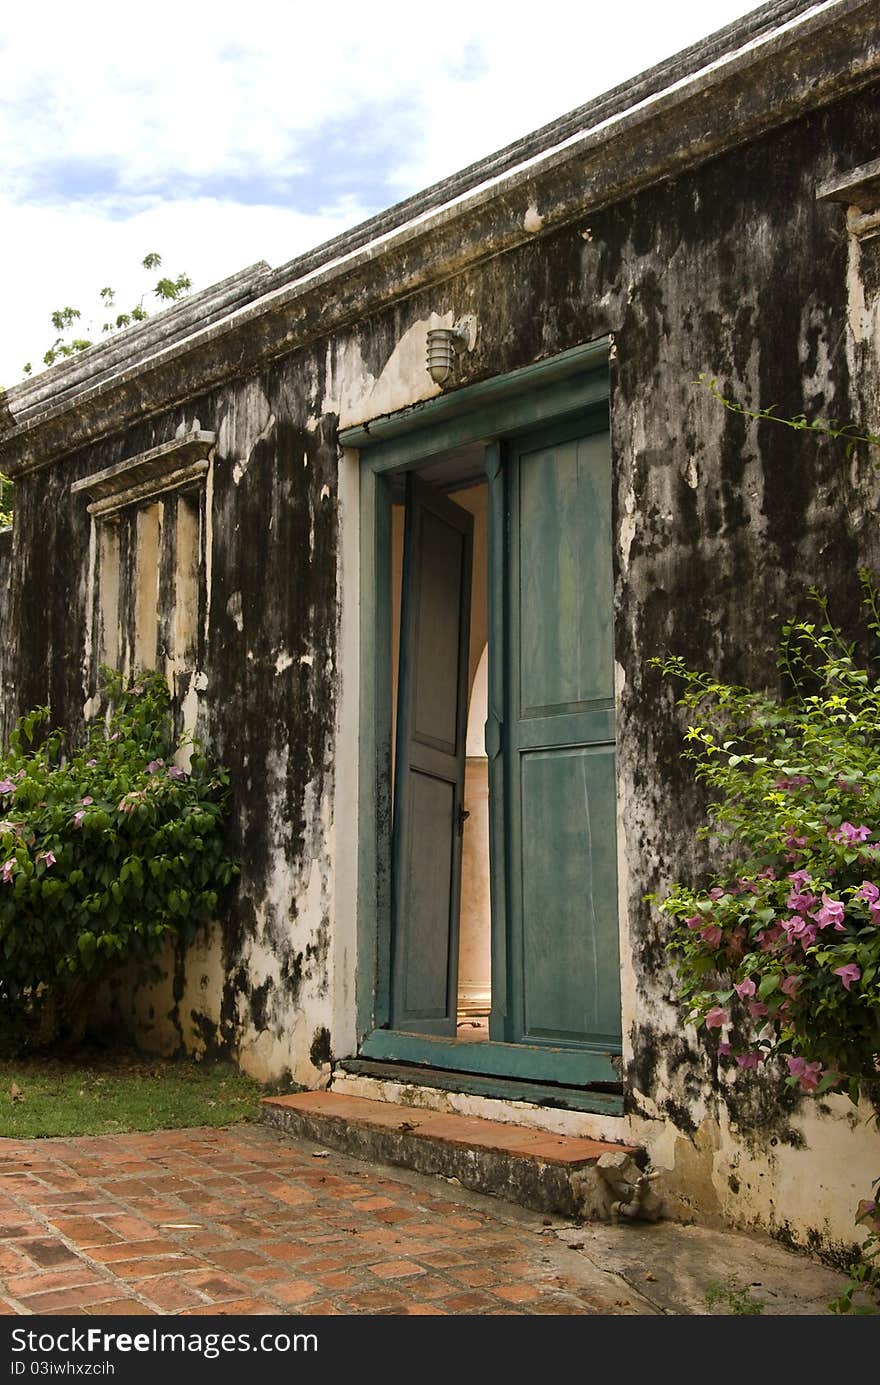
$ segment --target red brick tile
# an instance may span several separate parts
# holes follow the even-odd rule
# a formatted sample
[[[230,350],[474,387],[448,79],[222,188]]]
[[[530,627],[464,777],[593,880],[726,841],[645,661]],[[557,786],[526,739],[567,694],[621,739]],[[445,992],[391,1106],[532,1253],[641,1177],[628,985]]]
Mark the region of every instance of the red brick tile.
[[[50,1219],[59,1233],[79,1246],[86,1248],[115,1242],[117,1238],[107,1226],[90,1216],[73,1216],[53,1215]]]
[[[136,1259],[114,1262],[111,1267],[112,1273],[126,1280],[141,1279],[148,1276],[169,1273],[177,1273],[187,1270],[196,1270],[205,1268],[203,1261],[182,1253],[178,1255],[155,1256],[147,1259]]]
[[[133,1241],[127,1240],[122,1242],[116,1241],[111,1244],[92,1247],[89,1252],[92,1259],[107,1264],[134,1259],[145,1259],[177,1252],[178,1248],[174,1242],[163,1240],[155,1240]]]
[[[314,1253],[312,1247],[298,1244],[294,1242],[287,1241],[279,1243],[266,1242],[261,1245],[263,1252],[271,1258],[286,1262],[293,1262],[306,1259]]]
[[[243,1277],[256,1283],[269,1283],[289,1277],[290,1271],[284,1264],[279,1263],[275,1264],[266,1264],[250,1267],[242,1271]]]
[[[345,1300],[355,1311],[372,1313],[386,1309],[395,1310],[403,1310],[407,1305],[407,1300],[401,1293],[387,1290],[380,1290],[365,1291],[347,1295]]]
[[[96,1306],[83,1309],[87,1315],[104,1316],[140,1316],[155,1315],[156,1310],[147,1306],[132,1298],[117,1298],[103,1302]]]
[[[310,1204],[315,1201],[314,1194],[305,1189],[286,1186],[282,1184],[272,1189],[272,1196],[286,1204],[296,1206]]]
[[[416,1275],[421,1275],[425,1272],[422,1267],[412,1261],[402,1260],[394,1260],[371,1265],[369,1267],[372,1273],[382,1280],[396,1279]]]
[[[212,1252],[210,1256],[206,1256],[212,1263],[229,1270],[240,1270],[255,1266],[265,1265],[265,1257],[254,1251],[243,1249],[220,1249]]]
[[[220,1316],[231,1315],[278,1315],[278,1306],[263,1299],[237,1299],[229,1301],[215,1303],[188,1310],[187,1316],[212,1315]]]
[[[236,1279],[229,1278],[222,1275],[203,1272],[188,1276],[187,1282],[201,1293],[216,1301],[245,1297],[249,1286]]]
[[[343,1272],[319,1274],[318,1279],[319,1283],[328,1289],[335,1290],[343,1290],[354,1287],[358,1282],[357,1276]]]
[[[24,1257],[17,1253],[13,1247],[0,1243],[0,1276],[14,1275],[32,1267]]]
[[[6,1282],[6,1290],[13,1298],[24,1298],[30,1294],[59,1289],[66,1289],[80,1285],[106,1282],[95,1269],[83,1263],[78,1263],[68,1268],[56,1271],[11,1277]]]
[[[524,1283],[513,1283],[495,1287],[492,1292],[499,1298],[509,1303],[528,1303],[533,1302],[541,1296],[541,1290],[532,1284]]]
[[[490,1286],[498,1281],[499,1272],[497,1267],[465,1265],[450,1267],[450,1276],[466,1285],[477,1287],[482,1286]]]
[[[164,1276],[135,1282],[129,1286],[167,1312],[184,1311],[204,1304],[204,1299],[183,1280],[179,1280],[172,1276]]]
[[[286,1304],[296,1304],[303,1303],[310,1298],[321,1292],[321,1285],[307,1280],[295,1280],[284,1282],[278,1282],[270,1286],[269,1290],[273,1296]]]
[[[449,1312],[457,1314],[479,1313],[487,1311],[495,1306],[495,1301],[488,1294],[474,1291],[474,1292],[453,1295],[444,1300],[444,1305]]]
[[[131,1240],[143,1240],[148,1239],[154,1234],[154,1226],[147,1221],[122,1213],[104,1216],[101,1220],[105,1226],[119,1236]]]
[[[77,1312],[83,1308],[118,1296],[118,1290],[111,1284],[101,1283],[60,1290],[29,1296],[24,1301],[31,1312],[51,1314],[66,1312]]]
[[[45,1240],[20,1241],[18,1247],[33,1263],[45,1268],[68,1264],[76,1260],[76,1254],[61,1241],[45,1239]]]

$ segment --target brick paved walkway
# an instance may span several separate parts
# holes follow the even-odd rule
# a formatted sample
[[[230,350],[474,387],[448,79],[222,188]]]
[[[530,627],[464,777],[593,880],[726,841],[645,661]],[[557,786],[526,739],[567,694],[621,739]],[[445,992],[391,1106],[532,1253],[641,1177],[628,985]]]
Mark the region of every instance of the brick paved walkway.
[[[603,1273],[559,1240],[541,1216],[455,1188],[438,1179],[368,1164],[291,1139],[265,1126],[242,1126],[225,1130],[202,1129],[64,1140],[0,1141],[0,1314],[480,1314],[630,1314],[656,1311],[615,1276]]]

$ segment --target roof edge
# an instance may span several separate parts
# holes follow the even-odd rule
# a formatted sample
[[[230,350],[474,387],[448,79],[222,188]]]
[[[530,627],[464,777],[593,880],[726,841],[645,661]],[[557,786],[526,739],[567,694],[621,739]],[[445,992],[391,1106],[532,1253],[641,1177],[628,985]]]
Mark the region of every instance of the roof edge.
[[[875,0],[826,0],[822,5],[766,7],[775,11],[796,9],[795,16],[697,71],[542,152],[513,169],[335,259],[272,287],[278,272],[260,276],[256,296],[217,321],[164,346],[108,379],[83,378],[77,391],[24,419],[7,409],[0,416],[0,460],[13,477],[90,441],[192,396],[228,377],[245,374],[386,304],[587,213],[607,206],[741,144],[773,127],[875,80],[880,70],[880,41],[875,22]],[[735,131],[714,116],[735,107],[739,116]],[[63,422],[75,403],[76,420]],[[491,215],[497,223],[488,235],[486,223]]]

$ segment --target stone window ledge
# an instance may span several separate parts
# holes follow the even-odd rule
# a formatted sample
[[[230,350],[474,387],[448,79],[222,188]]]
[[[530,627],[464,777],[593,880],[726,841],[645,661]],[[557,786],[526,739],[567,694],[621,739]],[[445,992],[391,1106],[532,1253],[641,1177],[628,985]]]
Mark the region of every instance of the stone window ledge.
[[[114,519],[126,507],[169,492],[193,487],[203,479],[210,465],[209,455],[216,442],[216,433],[207,431],[194,431],[75,482],[71,485],[71,493],[84,493],[89,498],[88,513],[98,519]]]
[[[843,203],[847,208],[847,222],[849,231],[860,238],[880,234],[880,158],[824,181],[816,190],[816,200]]]

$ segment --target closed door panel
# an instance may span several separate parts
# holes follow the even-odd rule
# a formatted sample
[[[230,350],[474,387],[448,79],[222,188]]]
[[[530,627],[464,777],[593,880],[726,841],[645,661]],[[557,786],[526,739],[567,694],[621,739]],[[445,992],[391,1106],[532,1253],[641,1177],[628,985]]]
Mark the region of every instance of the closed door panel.
[[[510,444],[507,454],[509,519],[504,760],[508,800],[505,818],[508,890],[508,1008],[505,1037],[511,1042],[620,1046],[620,1012],[614,746],[610,452],[607,431],[575,433],[572,427]]]

